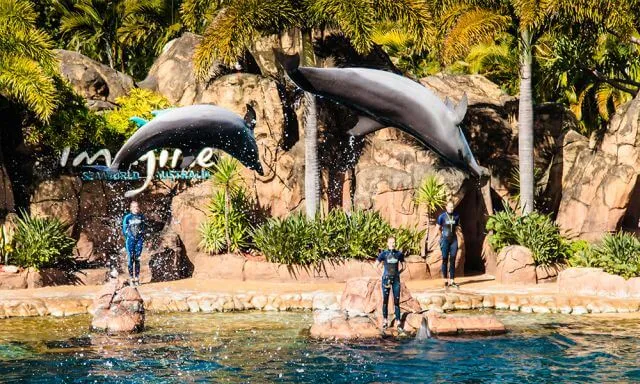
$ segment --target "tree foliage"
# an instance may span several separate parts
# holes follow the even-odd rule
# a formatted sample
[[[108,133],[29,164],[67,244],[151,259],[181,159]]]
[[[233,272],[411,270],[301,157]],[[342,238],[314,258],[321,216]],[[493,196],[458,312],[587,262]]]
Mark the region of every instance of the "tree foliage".
[[[24,0],[0,0],[0,95],[24,105],[40,120],[47,121],[57,106],[57,98],[54,77],[57,71],[55,56],[52,50],[52,43],[49,36],[35,25],[37,15],[31,2]]]

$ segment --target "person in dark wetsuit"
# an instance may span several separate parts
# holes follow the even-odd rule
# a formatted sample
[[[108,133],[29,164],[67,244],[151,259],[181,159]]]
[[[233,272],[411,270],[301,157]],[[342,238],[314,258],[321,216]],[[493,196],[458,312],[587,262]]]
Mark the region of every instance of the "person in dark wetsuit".
[[[382,265],[384,266],[384,271],[382,275],[382,282],[383,304],[382,308],[383,320],[382,328],[386,328],[388,324],[388,302],[390,290],[393,293],[395,316],[399,333],[403,331],[400,322],[401,318],[400,305],[400,274],[404,268],[404,257],[403,253],[395,249],[395,238],[392,236],[388,238],[387,244],[388,248],[384,250],[378,255],[375,267],[378,268]]]
[[[135,201],[132,201],[130,207],[130,212],[124,216],[122,223],[122,231],[125,238],[125,246],[128,257],[128,270],[130,278],[130,283],[133,285],[139,285],[140,263],[140,258],[143,248],[145,225],[145,221],[144,217],[140,212],[139,204]]]
[[[456,257],[458,249],[458,242],[456,232],[457,228],[459,225],[459,215],[454,212],[454,206],[452,202],[448,202],[446,206],[446,211],[441,214],[437,219],[437,223],[441,236],[440,244],[442,255],[442,266],[441,268],[443,279],[445,279],[445,287],[450,286],[458,288],[458,285],[454,282]],[[448,270],[448,281],[447,278],[447,268]]]

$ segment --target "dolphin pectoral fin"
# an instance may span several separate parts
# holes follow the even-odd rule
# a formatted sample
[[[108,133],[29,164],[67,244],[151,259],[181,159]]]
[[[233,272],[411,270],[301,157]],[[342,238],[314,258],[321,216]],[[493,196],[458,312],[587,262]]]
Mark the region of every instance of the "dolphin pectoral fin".
[[[360,116],[358,122],[355,127],[349,130],[348,133],[353,136],[363,136],[380,129],[386,126],[377,121],[365,116]]]
[[[245,113],[244,120],[245,122],[249,128],[252,132],[255,127],[257,121],[256,118],[256,113],[252,105],[250,104],[246,104],[247,110],[246,115]]]
[[[455,123],[456,125],[460,124],[463,120],[467,110],[468,102],[467,96],[465,92],[460,102],[457,104],[453,110],[453,112],[455,116]]]
[[[133,116],[128,119],[136,124],[138,128],[141,127],[147,123],[148,123],[148,120],[145,119],[137,116]]]

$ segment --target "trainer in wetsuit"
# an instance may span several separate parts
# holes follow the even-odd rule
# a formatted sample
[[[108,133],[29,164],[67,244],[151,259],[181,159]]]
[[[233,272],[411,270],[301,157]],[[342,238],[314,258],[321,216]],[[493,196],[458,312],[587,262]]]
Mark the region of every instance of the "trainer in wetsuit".
[[[452,286],[458,288],[458,286],[454,281],[456,256],[458,249],[458,242],[456,232],[456,230],[459,224],[459,215],[454,212],[454,206],[452,202],[448,202],[446,206],[446,211],[441,214],[437,219],[437,223],[441,236],[440,244],[442,255],[442,267],[441,267],[443,279],[445,279],[445,286]],[[449,278],[447,281],[447,267]]]
[[[128,257],[128,270],[132,286],[133,285],[139,285],[140,263],[140,256],[142,252],[145,226],[145,221],[144,217],[140,212],[139,204],[135,201],[132,201],[130,207],[130,212],[124,216],[122,223],[122,229],[125,240],[125,246]]]
[[[383,328],[386,328],[388,323],[388,302],[390,290],[392,290],[394,302],[395,316],[399,333],[403,331],[400,322],[401,318],[400,305],[400,274],[404,268],[404,257],[403,253],[395,249],[395,238],[390,236],[387,243],[388,249],[382,251],[378,256],[375,265],[377,269],[382,263],[384,266],[384,271],[382,277],[382,282],[383,304],[382,308],[383,318]],[[399,267],[402,262],[402,268]]]

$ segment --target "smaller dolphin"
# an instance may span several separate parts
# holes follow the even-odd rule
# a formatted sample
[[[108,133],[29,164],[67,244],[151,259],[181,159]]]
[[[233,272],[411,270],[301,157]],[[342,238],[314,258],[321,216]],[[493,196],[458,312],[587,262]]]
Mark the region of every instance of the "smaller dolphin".
[[[466,95],[455,108],[449,100],[445,103],[426,87],[405,77],[389,72],[366,68],[324,68],[300,67],[299,55],[287,55],[275,49],[276,56],[293,82],[305,91],[327,98],[345,105],[357,111],[359,115],[359,121],[349,133],[356,136],[361,136],[389,126],[398,128],[409,134],[453,165],[467,171],[476,178],[488,175],[487,169],[478,165],[461,130],[458,126],[462,121],[466,112],[467,102]]]
[[[426,316],[424,316],[421,321],[421,323],[420,327],[417,332],[416,335],[415,339],[418,340],[424,340],[428,339],[432,337],[431,334]]]
[[[256,114],[251,105],[247,104],[247,112],[244,119],[230,110],[212,105],[194,105],[170,109],[166,111],[154,111],[155,118],[148,122],[143,119],[135,120],[141,126],[127,141],[115,156],[110,166],[112,171],[125,169],[148,151],[160,148],[176,148],[183,151],[185,160],[192,159],[193,155],[205,147],[214,147],[222,150],[239,160],[242,164],[263,176],[263,171],[258,154],[258,149],[253,132],[256,122]]]

